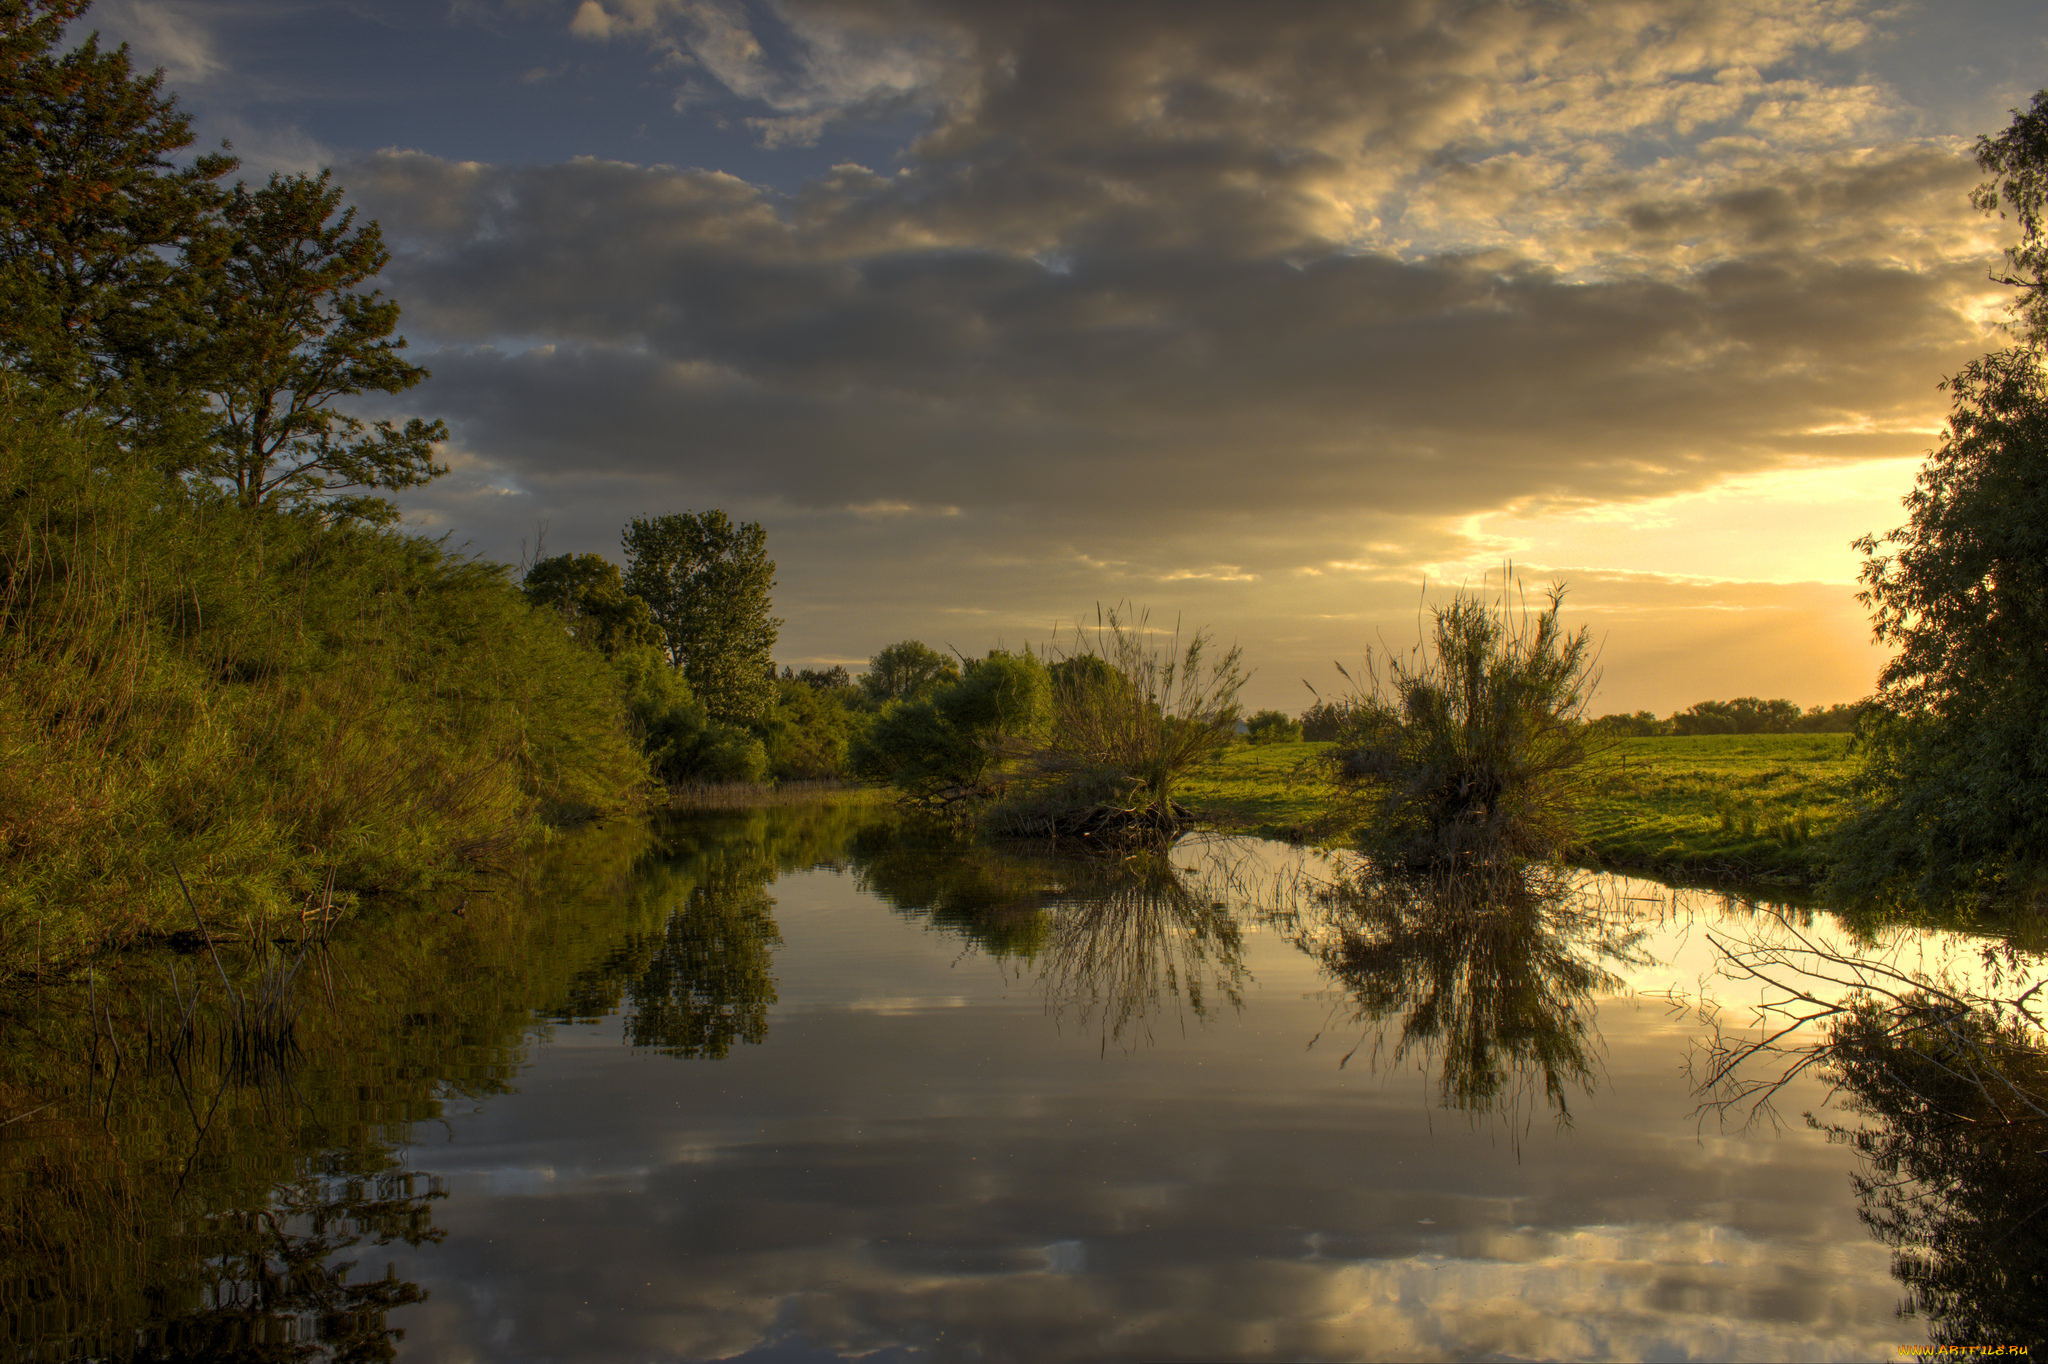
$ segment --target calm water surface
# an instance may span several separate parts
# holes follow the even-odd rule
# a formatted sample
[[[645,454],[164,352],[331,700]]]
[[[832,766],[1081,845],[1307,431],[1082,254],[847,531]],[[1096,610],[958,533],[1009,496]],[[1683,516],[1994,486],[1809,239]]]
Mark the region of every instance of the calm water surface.
[[[708,817],[588,840],[501,901],[353,926],[299,970],[294,1051],[278,1065],[234,1052],[222,1014],[175,1043],[214,967],[203,951],[99,976],[65,1022],[11,1023],[0,1118],[48,1102],[0,1130],[8,1197],[6,1318],[19,1356],[460,1360],[1331,1358],[1893,1359],[1929,1338],[1851,1186],[1864,1157],[1820,1128],[1855,1120],[1810,1072],[1776,1094],[1778,1123],[1703,1115],[1698,1087],[1714,1007],[1729,1033],[1750,1028],[1762,985],[1728,974],[1716,943],[1784,941],[1774,916],[1637,882],[1584,882],[1571,897],[1459,916],[1326,894],[1336,868],[1275,844],[1190,843],[1164,868],[1117,869],[932,844],[871,811],[805,810]],[[1982,944],[1931,932],[1893,937],[1888,952],[1912,966],[1973,962]],[[1817,942],[1849,940],[1824,914],[1805,920]]]

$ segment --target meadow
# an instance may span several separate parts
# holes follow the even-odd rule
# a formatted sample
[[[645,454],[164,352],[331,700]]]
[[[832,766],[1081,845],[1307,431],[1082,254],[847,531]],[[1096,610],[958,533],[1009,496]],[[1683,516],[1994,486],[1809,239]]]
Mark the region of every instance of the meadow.
[[[1826,835],[1847,817],[1850,781],[1858,763],[1848,734],[1762,734],[1618,739],[1598,749],[1585,774],[1581,795],[1578,859],[1590,864],[1675,878],[1808,884],[1823,876]],[[1317,759],[1330,745],[1303,742],[1236,746],[1182,782],[1182,797],[1199,819],[1218,829],[1331,845],[1350,843],[1359,831],[1358,811],[1344,806],[1318,770]]]

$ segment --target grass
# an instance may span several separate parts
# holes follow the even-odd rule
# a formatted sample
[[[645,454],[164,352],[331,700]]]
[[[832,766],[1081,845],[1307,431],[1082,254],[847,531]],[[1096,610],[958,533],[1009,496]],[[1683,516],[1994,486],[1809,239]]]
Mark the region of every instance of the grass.
[[[1626,738],[1599,752],[1589,763],[1576,858],[1596,865],[1678,878],[1814,883],[1824,874],[1826,835],[1846,819],[1849,781],[1858,763],[1844,734]],[[1238,745],[1182,781],[1183,799],[1205,824],[1227,830],[1327,844],[1351,843],[1359,832],[1356,819],[1315,771],[1315,758],[1330,745],[1307,742],[1260,746]]]
[[[1623,739],[1596,759],[1590,772],[1588,797],[1579,826],[1586,856],[1601,865],[1679,877],[1814,883],[1825,873],[1827,835],[1847,819],[1849,784],[1859,760],[1850,752],[1850,736],[1835,733]]]
[[[1322,843],[1348,842],[1358,833],[1355,812],[1341,806],[1315,760],[1332,746],[1314,741],[1260,745],[1236,744],[1181,778],[1176,793],[1200,823],[1215,828],[1273,838]]]
[[[555,824],[638,805],[647,775],[610,669],[519,596],[499,567],[468,560],[428,541],[299,515],[249,510],[162,479],[87,424],[54,419],[23,394],[0,387],[0,773],[0,976],[67,967],[99,949],[192,927],[176,876],[224,923],[293,924],[310,897],[332,887],[346,903],[366,894],[413,894],[507,861]]]

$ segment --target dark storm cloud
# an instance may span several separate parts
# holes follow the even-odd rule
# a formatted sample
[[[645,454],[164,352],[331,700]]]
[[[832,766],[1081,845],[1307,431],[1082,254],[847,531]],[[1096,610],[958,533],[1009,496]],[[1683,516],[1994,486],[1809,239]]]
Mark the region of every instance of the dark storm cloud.
[[[1078,477],[1110,497],[1149,491],[1169,510],[1199,509],[1251,457],[1265,475],[1223,505],[1293,509],[1367,495],[1410,510],[1451,511],[1542,493],[1596,498],[1654,493],[1837,441],[1801,434],[1846,414],[1924,409],[1932,378],[1978,341],[1978,325],[1958,308],[1982,277],[1981,264],[1804,255],[1775,244],[1689,270],[1581,280],[1504,252],[1411,259],[1351,250],[1303,260],[1064,247],[1053,266],[1016,253],[956,246],[846,251],[829,216],[806,228],[781,215],[767,198],[721,176],[592,162],[507,171],[391,156],[351,169],[352,184],[406,251],[390,274],[416,338],[440,340],[435,397],[471,444],[538,475],[568,452],[627,473],[687,469],[728,489],[822,505],[878,496],[968,504],[1070,499]],[[1637,209],[1638,235],[1698,233],[1734,218],[1734,235],[1756,237],[1759,214],[1798,223],[1798,199],[1774,188],[1682,208]],[[482,348],[507,337],[550,342],[518,351]],[[1881,182],[1897,169],[1882,163],[1861,172]]]

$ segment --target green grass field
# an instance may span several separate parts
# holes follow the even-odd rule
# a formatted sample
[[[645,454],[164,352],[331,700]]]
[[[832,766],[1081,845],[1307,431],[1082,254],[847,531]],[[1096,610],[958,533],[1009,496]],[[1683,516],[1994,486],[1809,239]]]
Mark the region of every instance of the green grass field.
[[[1847,817],[1850,782],[1859,761],[1850,751],[1850,737],[1841,733],[1624,739],[1601,754],[1592,767],[1581,828],[1589,861],[1670,875],[1813,882],[1824,873],[1826,835]]]
[[[1823,874],[1825,835],[1846,816],[1849,782],[1857,763],[1845,734],[1622,739],[1600,752],[1590,767],[1581,822],[1585,862],[1675,877],[1807,883]],[[1314,758],[1328,746],[1314,742],[1262,746],[1238,745],[1179,785],[1178,798],[1213,828],[1332,844],[1346,843],[1357,831],[1357,813],[1315,773]]]

